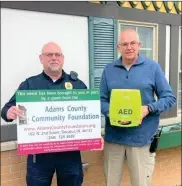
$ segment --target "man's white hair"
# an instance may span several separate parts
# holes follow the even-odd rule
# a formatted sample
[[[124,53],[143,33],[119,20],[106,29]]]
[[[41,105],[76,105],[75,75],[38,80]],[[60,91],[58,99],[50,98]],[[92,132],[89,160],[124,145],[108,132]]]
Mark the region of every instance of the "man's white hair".
[[[121,32],[121,33],[129,31],[132,32],[136,33],[137,37],[137,41],[140,42],[139,34],[136,32],[137,31],[131,28],[128,28],[122,31]]]

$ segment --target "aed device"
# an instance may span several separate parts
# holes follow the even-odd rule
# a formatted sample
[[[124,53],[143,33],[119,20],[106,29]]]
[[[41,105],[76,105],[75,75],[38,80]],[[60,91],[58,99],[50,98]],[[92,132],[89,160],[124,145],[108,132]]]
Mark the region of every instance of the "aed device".
[[[141,95],[140,90],[134,89],[114,89],[111,91],[110,102],[109,113],[110,123],[112,126],[125,127],[134,127],[139,126],[140,122],[141,124],[142,114],[142,106]]]

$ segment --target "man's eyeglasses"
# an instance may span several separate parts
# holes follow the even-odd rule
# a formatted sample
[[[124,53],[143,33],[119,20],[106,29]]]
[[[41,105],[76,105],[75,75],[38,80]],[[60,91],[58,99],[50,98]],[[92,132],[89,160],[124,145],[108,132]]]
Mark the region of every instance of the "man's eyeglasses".
[[[136,41],[133,41],[129,43],[122,43],[118,45],[124,48],[128,48],[129,44],[132,48],[134,47],[138,44],[140,43]]]
[[[63,54],[59,53],[43,53],[42,55],[46,56],[50,58],[52,58],[54,56],[57,58],[59,58],[63,56]]]

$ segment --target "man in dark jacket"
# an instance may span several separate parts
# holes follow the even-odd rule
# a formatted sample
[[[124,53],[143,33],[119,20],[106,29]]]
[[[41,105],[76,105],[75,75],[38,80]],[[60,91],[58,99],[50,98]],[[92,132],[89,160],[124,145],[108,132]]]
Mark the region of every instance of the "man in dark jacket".
[[[55,171],[57,175],[57,182],[58,186],[81,186],[83,181],[83,175],[81,158],[80,151],[74,151],[70,152],[65,152],[49,153],[33,155],[28,155],[27,162],[27,177],[26,175],[27,186],[51,186],[52,178]],[[71,84],[73,89],[87,89],[86,85],[80,80],[77,78],[77,74],[73,72],[68,75],[64,72],[63,68],[64,60],[64,56],[60,47],[56,43],[50,42],[43,46],[42,51],[40,57],[40,61],[43,66],[43,71],[41,74],[27,78],[24,82],[21,83],[18,90],[23,90],[58,89],[66,89],[67,83]],[[5,121],[10,122],[21,116],[21,111],[16,106],[16,100],[15,93],[6,105],[2,109],[1,116]]]

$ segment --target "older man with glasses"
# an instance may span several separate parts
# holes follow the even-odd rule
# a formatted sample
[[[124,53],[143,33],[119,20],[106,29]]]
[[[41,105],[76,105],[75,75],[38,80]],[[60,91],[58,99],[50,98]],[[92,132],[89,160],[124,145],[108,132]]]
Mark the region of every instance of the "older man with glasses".
[[[107,65],[103,72],[100,85],[101,99],[101,109],[106,118],[105,136],[104,155],[104,169],[106,180],[106,186],[121,186],[124,163],[126,158],[128,164],[132,186],[151,186],[152,182],[152,177],[155,161],[155,151],[157,145],[155,135],[158,129],[160,116],[161,113],[168,110],[175,105],[176,99],[169,84],[168,83],[160,66],[157,62],[139,55],[139,50],[141,45],[138,34],[135,30],[127,29],[120,33],[119,42],[117,46],[118,50],[121,55],[119,59]],[[136,89],[140,90],[142,102],[142,123],[137,127],[118,127],[111,125],[109,115],[110,101],[110,97],[112,89]],[[158,99],[155,99],[155,94],[157,95]],[[128,123],[121,123],[121,125]]]
[[[57,186],[81,186],[83,181],[83,177],[82,164],[81,160],[80,151],[73,151],[71,152],[65,152],[49,153],[33,155],[28,155],[27,162],[27,177],[26,175],[27,186],[51,186],[53,175],[56,170],[57,178]],[[77,78],[77,74],[73,72],[74,73],[67,74],[63,69],[64,60],[64,56],[60,47],[56,43],[50,42],[43,46],[41,54],[39,57],[40,61],[43,66],[43,72],[38,75],[27,78],[24,82],[21,83],[18,89],[21,90],[49,89],[66,89],[68,84],[72,86],[71,88],[76,89],[87,89],[86,85],[80,80]],[[15,120],[18,116],[21,117],[21,111],[16,106],[16,99],[14,94],[11,99],[5,105],[2,109],[1,115],[4,120],[8,122]]]

